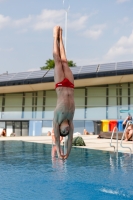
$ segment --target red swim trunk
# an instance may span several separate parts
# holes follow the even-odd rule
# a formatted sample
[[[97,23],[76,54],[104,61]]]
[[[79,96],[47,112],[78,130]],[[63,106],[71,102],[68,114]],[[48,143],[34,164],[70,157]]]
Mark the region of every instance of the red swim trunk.
[[[74,84],[70,82],[67,78],[64,78],[64,80],[60,82],[55,85],[55,88],[60,87],[65,87],[74,88]]]

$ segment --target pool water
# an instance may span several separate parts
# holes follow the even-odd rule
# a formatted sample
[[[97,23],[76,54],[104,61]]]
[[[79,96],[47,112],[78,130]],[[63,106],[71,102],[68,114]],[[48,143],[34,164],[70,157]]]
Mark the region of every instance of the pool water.
[[[0,199],[3,200],[48,200],[83,200],[105,200],[103,199],[113,200],[120,199],[118,200],[133,199],[133,155],[119,153],[117,158],[116,154],[104,151],[91,150],[82,148],[73,148],[67,161],[59,160],[56,155],[56,150],[55,146],[34,143],[13,141],[4,141],[0,143]]]

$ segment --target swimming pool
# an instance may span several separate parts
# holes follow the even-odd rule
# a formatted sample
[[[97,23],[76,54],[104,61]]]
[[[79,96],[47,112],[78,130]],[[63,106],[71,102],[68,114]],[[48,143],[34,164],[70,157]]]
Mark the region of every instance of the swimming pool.
[[[17,200],[15,199],[23,200],[31,199],[32,200],[49,200],[53,199],[64,200],[96,200],[105,200],[103,199],[113,200],[118,199],[122,200],[127,199],[133,199],[133,185],[132,187],[133,179],[133,155],[118,153],[118,160],[115,154],[110,152],[93,150],[78,148],[72,148],[72,150],[68,160],[64,161],[58,159],[55,155],[56,149],[50,145],[41,144],[25,142],[11,141],[0,142],[0,200]]]

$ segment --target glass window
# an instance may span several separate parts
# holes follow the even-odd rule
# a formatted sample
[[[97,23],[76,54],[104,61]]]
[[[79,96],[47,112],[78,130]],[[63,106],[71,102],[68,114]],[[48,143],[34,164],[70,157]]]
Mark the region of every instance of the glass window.
[[[39,91],[37,95],[37,107],[36,111],[37,109],[36,114],[36,118],[41,119],[42,118],[42,114],[43,102],[43,91]]]
[[[53,125],[53,121],[51,120],[46,120],[42,122],[42,135],[47,135],[48,131],[50,131],[51,133]]]
[[[45,118],[48,119],[53,119],[54,111],[54,110],[56,106],[57,99],[56,92],[54,91],[46,91],[45,107]]]
[[[74,96],[75,106],[75,110],[74,119],[84,119],[85,113],[85,89],[75,89],[74,92]]]
[[[131,83],[130,86],[130,109],[133,110],[133,83]],[[133,116],[133,113],[132,114]]]
[[[74,133],[78,132],[82,134],[83,134],[84,126],[85,122],[82,120],[78,121],[80,120],[75,120],[73,121],[74,127]]]
[[[87,95],[88,93],[87,102],[87,119],[93,120],[100,119],[106,119],[106,87],[91,87],[87,89]]]
[[[22,112],[22,93],[20,94],[5,94],[5,100],[4,111],[2,115],[2,118],[5,119],[16,119],[21,118]]]
[[[0,135],[5,127],[5,122],[1,121],[0,124]]]
[[[2,95],[0,95],[0,120],[1,118],[2,106]]]
[[[116,89],[116,85],[109,85],[108,93],[109,91],[108,100],[108,106],[109,104],[108,109],[108,119],[117,119],[117,104]]]
[[[123,110],[128,110],[128,84],[126,83],[127,84],[122,84],[119,90],[120,91],[122,92],[119,93],[120,97],[118,98],[120,98],[119,102],[120,100],[120,104],[119,108]],[[119,118],[124,119],[125,119],[128,113],[129,112],[124,113],[120,113],[118,110],[118,114]]]
[[[25,98],[24,111],[24,119],[31,119],[32,117],[32,93],[25,93]]]

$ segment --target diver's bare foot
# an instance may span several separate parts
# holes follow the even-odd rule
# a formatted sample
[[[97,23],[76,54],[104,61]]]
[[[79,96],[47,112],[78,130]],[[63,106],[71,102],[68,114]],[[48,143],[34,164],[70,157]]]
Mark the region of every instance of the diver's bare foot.
[[[53,37],[58,39],[59,38],[59,34],[60,26],[55,26],[53,30]]]

